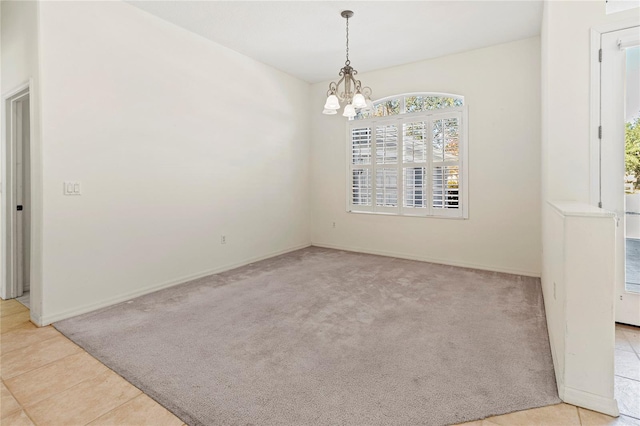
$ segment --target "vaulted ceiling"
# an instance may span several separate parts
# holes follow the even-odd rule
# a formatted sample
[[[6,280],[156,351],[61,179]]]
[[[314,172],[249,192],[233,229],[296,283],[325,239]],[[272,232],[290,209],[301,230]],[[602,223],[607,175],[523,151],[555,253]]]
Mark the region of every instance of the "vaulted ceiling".
[[[350,58],[353,66],[360,72],[369,71],[479,48],[539,35],[542,15],[542,1],[276,1],[175,1],[128,1],[134,6],[234,50],[309,82],[315,82],[334,79],[345,60],[345,21],[340,15],[341,10],[350,9],[356,13],[350,21]]]

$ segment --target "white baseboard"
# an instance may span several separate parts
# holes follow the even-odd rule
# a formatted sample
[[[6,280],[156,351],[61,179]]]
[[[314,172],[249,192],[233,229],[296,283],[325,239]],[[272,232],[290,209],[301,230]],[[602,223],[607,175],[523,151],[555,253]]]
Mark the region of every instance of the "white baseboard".
[[[235,263],[221,266],[208,270],[193,274],[188,275],[164,282],[151,285],[95,303],[81,306],[61,312],[36,318],[32,313],[31,320],[39,326],[45,326],[56,322],[122,302],[150,293],[200,278],[229,270],[262,260],[305,248],[312,244],[303,244],[260,256],[246,259]]]
[[[363,253],[414,260],[460,267],[491,271],[538,278],[542,276],[539,271],[529,271],[512,268],[507,268],[488,265],[483,265],[438,258],[427,256],[403,253],[390,251],[374,250],[366,248],[318,242],[311,242],[313,246]]]
[[[44,324],[41,317],[35,313],[34,312],[31,308],[30,311],[30,321],[35,324],[35,325],[40,327],[43,326],[44,326],[49,324]]]
[[[591,410],[603,413],[614,417],[618,417],[619,413],[617,401],[613,398],[607,398],[565,386],[564,386],[560,397],[564,402]]]
[[[261,256],[242,260],[242,261],[230,264],[160,283],[151,285],[95,303],[81,306],[57,313],[37,317],[32,314],[31,320],[40,327],[59,321],[119,303],[137,297],[206,276],[222,272],[272,257],[308,247],[311,245],[320,247],[364,253],[444,264],[448,265],[500,272],[533,277],[540,277],[540,273],[507,268],[494,267],[463,262],[456,262],[435,258],[388,251],[371,250],[363,248],[314,242],[314,243],[300,245]]]

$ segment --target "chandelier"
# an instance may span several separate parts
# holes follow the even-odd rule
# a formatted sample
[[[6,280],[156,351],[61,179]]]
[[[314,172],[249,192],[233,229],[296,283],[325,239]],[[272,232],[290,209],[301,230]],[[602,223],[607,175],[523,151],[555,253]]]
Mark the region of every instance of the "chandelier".
[[[323,113],[329,115],[337,114],[337,112],[340,108],[340,102],[347,102],[342,115],[351,119],[357,115],[356,110],[368,111],[373,109],[373,104],[371,99],[372,90],[368,87],[362,87],[361,81],[354,78],[358,72],[350,65],[349,54],[349,19],[354,16],[354,12],[349,10],[345,10],[341,12],[341,16],[346,19],[346,57],[345,66],[339,71],[340,81],[330,83],[326,101],[324,108]]]

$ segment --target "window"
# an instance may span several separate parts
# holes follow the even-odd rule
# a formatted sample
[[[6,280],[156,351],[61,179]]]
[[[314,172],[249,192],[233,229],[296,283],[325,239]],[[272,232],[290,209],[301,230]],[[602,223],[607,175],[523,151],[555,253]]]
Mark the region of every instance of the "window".
[[[380,100],[374,104],[374,111],[368,114],[360,114],[349,123],[349,211],[416,216],[429,216],[467,218],[466,147],[466,113],[462,97],[453,95],[427,94],[412,94]]]
[[[379,100],[374,103],[374,110],[366,112],[359,110],[355,118],[355,120],[396,115],[400,114],[434,110],[456,107],[461,107],[465,104],[462,96],[439,93],[417,93],[390,97]]]

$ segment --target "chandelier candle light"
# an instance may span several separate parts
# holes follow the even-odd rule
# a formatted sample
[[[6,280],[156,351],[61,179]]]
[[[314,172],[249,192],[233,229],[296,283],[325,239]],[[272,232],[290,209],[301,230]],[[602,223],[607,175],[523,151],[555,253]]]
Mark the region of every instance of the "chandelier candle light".
[[[346,19],[346,58],[345,65],[339,72],[340,79],[337,83],[333,82],[330,83],[326,102],[324,106],[323,114],[334,115],[340,107],[340,102],[347,102],[342,115],[351,119],[356,116],[356,109],[364,111],[373,110],[373,104],[371,100],[372,90],[368,87],[362,87],[360,80],[356,80],[354,77],[358,72],[350,66],[349,53],[349,19],[354,16],[354,12],[349,10],[345,10],[341,12],[341,16]]]

